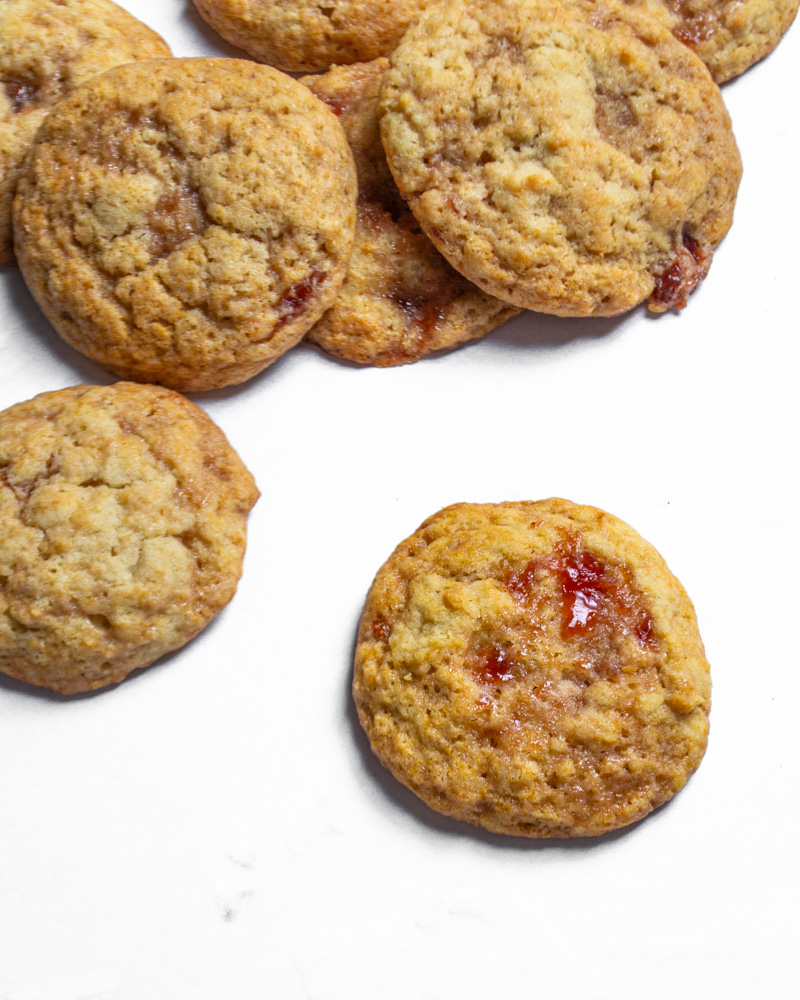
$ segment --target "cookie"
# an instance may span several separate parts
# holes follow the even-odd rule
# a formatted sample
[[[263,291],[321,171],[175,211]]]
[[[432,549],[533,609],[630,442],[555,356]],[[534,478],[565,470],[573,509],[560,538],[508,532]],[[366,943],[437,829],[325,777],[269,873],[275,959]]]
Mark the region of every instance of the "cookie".
[[[159,36],[110,0],[3,0],[0,4],[0,264],[12,265],[14,260],[11,226],[11,206],[17,178],[32,140],[50,108],[77,86],[107,69],[136,60],[168,57],[171,51]]]
[[[654,312],[681,306],[707,272],[713,252],[730,227],[741,171],[740,157],[720,93],[702,62],[654,19],[613,0],[570,0],[555,5],[546,0],[444,0],[424,12],[393,54],[381,90],[382,138],[395,181],[429,237],[455,268],[489,293],[524,308],[565,316],[614,316],[648,299]]]
[[[359,717],[376,754],[393,775],[436,811],[498,833],[535,837],[595,836],[639,820],[680,790],[701,761],[706,747],[710,701],[709,671],[692,604],[657,552],[624,522],[595,508],[552,499],[536,502],[453,505],[434,515],[397,549],[379,571],[368,596],[359,628],[353,690]]]
[[[106,386],[80,386],[43,394],[0,413],[0,670],[14,678],[70,695],[121,681],[129,673],[184,645],[212,620],[233,597],[241,573],[247,515],[259,495],[251,476],[216,425],[187,399],[167,389],[128,383]]]
[[[715,81],[721,83],[739,75],[774,49],[796,17],[799,0],[625,0],[662,20],[677,38],[691,48],[708,67]]]
[[[367,61],[391,52],[406,29],[430,0],[291,0],[193,0],[201,16],[224,38],[257,59],[288,71],[307,72],[326,70],[333,65]]]
[[[116,376],[192,392],[216,388],[249,379],[298,342],[334,300],[346,272],[355,226],[356,179],[352,156],[336,116],[303,85],[275,69],[244,60],[201,58],[135,63],[116,68],[77,89],[55,108],[37,135],[25,175],[19,181],[14,209],[15,243],[23,276],[42,309],[64,340]]]
[[[394,185],[381,145],[377,113],[377,94],[388,61],[380,59],[368,63],[337,67],[320,76],[306,77],[301,80],[338,114],[355,159],[359,188],[355,242],[348,272],[335,303],[310,331],[306,338],[335,356],[360,364],[386,366],[413,362],[433,352],[481,337],[520,311],[478,289],[450,267],[423,232]]]

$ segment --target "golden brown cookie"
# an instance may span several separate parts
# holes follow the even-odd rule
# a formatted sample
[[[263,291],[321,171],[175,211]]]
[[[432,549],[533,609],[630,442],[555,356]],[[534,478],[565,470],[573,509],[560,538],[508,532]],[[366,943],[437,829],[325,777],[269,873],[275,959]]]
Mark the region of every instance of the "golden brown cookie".
[[[15,678],[70,695],[114,683],[190,640],[231,600],[241,574],[247,515],[259,495],[251,476],[216,425],[186,398],[164,388],[127,383],[106,386],[80,386],[43,394],[0,413],[0,670]]]
[[[99,73],[123,63],[169,56],[171,51],[159,36],[110,0],[1,0],[0,5],[0,264],[14,264],[11,228],[11,204],[18,174],[36,131],[51,107],[77,86]]]
[[[58,104],[39,132],[15,199],[15,243],[22,272],[37,301],[64,340],[115,375],[191,392],[239,383],[257,373],[298,342],[334,300],[346,272],[355,226],[356,179],[352,156],[336,116],[303,85],[273,68],[242,60],[201,58],[128,64],[93,79]]]
[[[484,335],[520,311],[478,289],[452,268],[424,234],[396,188],[381,146],[377,112],[377,94],[388,61],[382,58],[368,63],[337,67],[320,76],[305,77],[302,81],[338,114],[354,156],[359,186],[355,243],[348,272],[335,302],[306,337],[333,355],[361,364],[388,366],[413,362],[437,350],[449,348]]]
[[[700,763],[706,747],[710,701],[709,672],[691,601],[657,552],[624,522],[595,508],[552,499],[538,502],[450,506],[429,519],[397,549],[379,571],[368,596],[359,628],[353,689],[359,717],[380,760],[403,783],[437,811],[499,833],[536,837],[594,836],[635,822],[679,791]]]
[[[417,218],[440,251],[462,273],[489,293],[522,307],[566,316],[615,315],[648,299],[654,312],[681,306],[708,270],[712,253],[730,227],[741,170],[739,154],[720,93],[702,62],[654,19],[613,0],[474,0],[444,0],[424,12],[393,54],[381,90],[382,137],[393,176]]]
[[[307,72],[325,70],[333,65],[367,61],[391,52],[406,29],[430,0],[193,0],[203,18],[227,41],[243,49],[255,58],[288,71]]]
[[[704,62],[717,82],[722,83],[742,73],[773,50],[795,18],[798,10],[798,0],[625,0],[630,4],[642,8],[663,21],[676,37],[691,48]]]

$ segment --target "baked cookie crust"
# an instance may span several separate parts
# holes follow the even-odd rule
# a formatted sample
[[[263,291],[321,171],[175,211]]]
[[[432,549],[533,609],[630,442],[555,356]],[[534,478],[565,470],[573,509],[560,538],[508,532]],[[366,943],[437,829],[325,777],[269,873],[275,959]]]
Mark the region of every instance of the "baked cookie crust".
[[[384,58],[369,62],[334,68],[322,75],[305,77],[301,80],[338,115],[355,158],[359,188],[355,242],[346,277],[335,302],[311,330],[306,338],[335,356],[359,364],[381,366],[405,364],[485,335],[521,311],[480,291],[447,263],[424,233],[397,190],[387,164],[380,138],[377,108],[380,82],[389,62]]]
[[[238,383],[253,376],[298,342],[334,300],[346,272],[355,228],[356,179],[352,156],[336,116],[303,85],[275,69],[244,60],[199,58],[135,63],[112,70],[73,92],[52,112],[38,134],[15,200],[15,238],[20,268],[34,296],[63,340],[118,377],[165,385],[183,391],[200,391]]]
[[[453,505],[434,515],[397,549],[379,571],[368,595],[358,632],[353,690],[359,717],[377,756],[393,775],[436,811],[498,833],[532,837],[566,837],[599,835],[639,820],[680,790],[701,761],[707,741],[710,688],[709,670],[691,602],[659,554],[627,524],[595,508],[554,499],[535,502]]]
[[[17,179],[35,134],[51,107],[78,86],[92,77],[117,65],[135,61],[171,56],[167,44],[154,32],[110,0],[3,0],[0,4],[0,264],[11,265],[15,263],[11,230],[11,206]]]
[[[189,641],[230,602],[240,578],[246,538],[246,517],[259,495],[252,478],[219,429],[202,411],[177,393],[158,387],[121,383],[108,386],[79,386],[44,394],[0,412],[0,670],[14,678],[68,695],[110,685]]]
[[[445,0],[423,13],[392,55],[381,91],[382,138],[396,183],[428,235],[453,266],[488,293],[524,308],[565,316],[616,315],[648,299],[654,312],[681,306],[708,270],[713,250],[730,228],[741,171],[740,158],[720,92],[700,60],[655,19],[612,0],[573,0],[555,5],[546,0]]]
[[[368,61],[392,52],[404,32],[430,0],[193,0],[199,13],[221,36],[259,60],[291,72],[312,72],[327,69],[333,65]]]
[[[796,17],[799,0],[626,0],[626,2],[643,9],[664,22],[678,40],[689,46],[707,66],[716,82],[723,83],[737,76],[770,53],[777,45]]]

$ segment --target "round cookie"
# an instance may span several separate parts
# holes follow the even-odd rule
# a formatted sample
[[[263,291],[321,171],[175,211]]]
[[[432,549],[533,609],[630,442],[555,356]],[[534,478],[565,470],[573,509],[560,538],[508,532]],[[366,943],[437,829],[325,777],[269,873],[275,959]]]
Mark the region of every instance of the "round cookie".
[[[798,8],[798,0],[625,0],[630,4],[644,9],[664,22],[676,38],[690,47],[708,67],[715,81],[722,83],[742,73],[773,50],[795,18]]]
[[[34,296],[63,339],[114,375],[192,392],[236,384],[254,375],[298,342],[334,300],[347,269],[355,225],[356,179],[352,156],[336,116],[301,83],[270,67],[243,60],[201,58],[128,64],[95,78],[62,101],[40,129],[14,202],[15,243],[21,270]]]
[[[243,49],[255,58],[288,71],[309,72],[327,69],[333,65],[367,61],[391,52],[406,29],[430,0],[194,0],[195,6],[203,18],[227,41]]]
[[[713,251],[730,227],[742,166],[722,97],[702,62],[654,19],[612,0],[474,0],[445,0],[424,12],[391,57],[381,92],[382,136],[392,174],[424,229],[454,267],[489,293],[524,308],[565,316],[614,316],[648,299],[654,312],[681,306],[708,270]]]
[[[598,509],[551,498],[540,502],[453,505],[434,515],[397,549],[379,571],[369,593],[359,627],[353,689],[359,717],[380,760],[400,780],[436,811],[499,833],[536,837],[591,836],[636,822],[680,790],[701,761],[707,740],[711,680],[692,604],[657,552],[625,523]]]
[[[309,332],[306,338],[339,358],[362,364],[385,366],[404,364],[482,336],[520,311],[481,291],[452,268],[424,234],[396,188],[384,156],[379,133],[377,106],[379,84],[388,64],[384,58],[367,63],[333,68],[325,74],[301,80],[338,114],[354,156],[359,186],[355,243],[347,274],[334,304]]]
[[[139,60],[171,56],[169,48],[158,35],[110,0],[3,0],[0,4],[0,264],[14,264],[13,242],[11,231],[11,207],[15,185],[32,140],[50,108],[76,87],[92,77],[117,65]]]
[[[14,678],[70,695],[121,681],[128,673],[185,644],[216,616],[235,594],[244,556],[246,517],[259,495],[251,476],[216,425],[186,398],[164,388],[127,383],[106,386],[80,386],[43,394],[0,413],[0,670]]]

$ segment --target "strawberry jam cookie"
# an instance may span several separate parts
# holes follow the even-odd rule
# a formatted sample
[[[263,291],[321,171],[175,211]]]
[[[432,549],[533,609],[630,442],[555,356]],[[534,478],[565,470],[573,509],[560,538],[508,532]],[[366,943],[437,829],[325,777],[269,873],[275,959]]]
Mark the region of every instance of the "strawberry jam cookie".
[[[359,185],[355,244],[347,275],[336,301],[306,337],[333,355],[356,363],[384,366],[413,362],[435,351],[481,337],[520,311],[481,291],[451,267],[424,234],[396,188],[383,153],[377,117],[377,93],[388,61],[380,59],[368,63],[334,68],[324,75],[302,78],[312,91],[338,114],[354,155]]]
[[[499,833],[536,837],[592,836],[638,821],[681,789],[703,758],[707,740],[710,691],[709,670],[691,602],[658,553],[626,524],[598,509],[552,498],[546,501],[452,506],[431,517],[398,548],[379,571],[368,596],[359,629],[353,690],[359,716],[379,759],[403,783],[437,811]]]
[[[251,476],[216,425],[186,398],[164,388],[127,383],[106,386],[80,386],[40,395],[0,413],[0,669],[12,677],[65,694],[84,692],[123,680],[128,673],[185,644],[216,616],[235,594],[244,556],[246,517],[259,495]]]
[[[717,82],[722,83],[742,73],[773,50],[795,18],[798,10],[798,0],[625,0],[630,4],[645,9],[648,13],[661,19],[678,39],[690,47],[704,62]]]
[[[194,0],[195,6],[203,18],[224,38],[257,59],[288,71],[307,72],[326,70],[333,65],[367,61],[391,52],[406,29],[430,0]]]
[[[169,56],[171,51],[160,37],[110,0],[1,0],[0,5],[0,264],[14,264],[11,230],[11,205],[18,174],[36,132],[51,107],[77,86],[99,73],[123,63]]]
[[[352,156],[336,116],[303,85],[275,69],[240,59],[168,59],[119,67],[78,88],[52,112],[38,134],[15,200],[15,240],[20,267],[33,295],[64,340],[115,375],[190,392],[243,382],[297,343],[334,300],[346,272],[355,228],[356,179]]]
[[[480,0],[444,0],[423,12],[391,57],[381,90],[382,136],[392,174],[424,229],[451,264],[487,292],[521,307],[564,316],[613,316],[649,299],[653,311],[680,308],[709,269],[712,253],[730,227],[741,170],[740,158],[720,92],[702,62],[655,19],[613,0]]]

